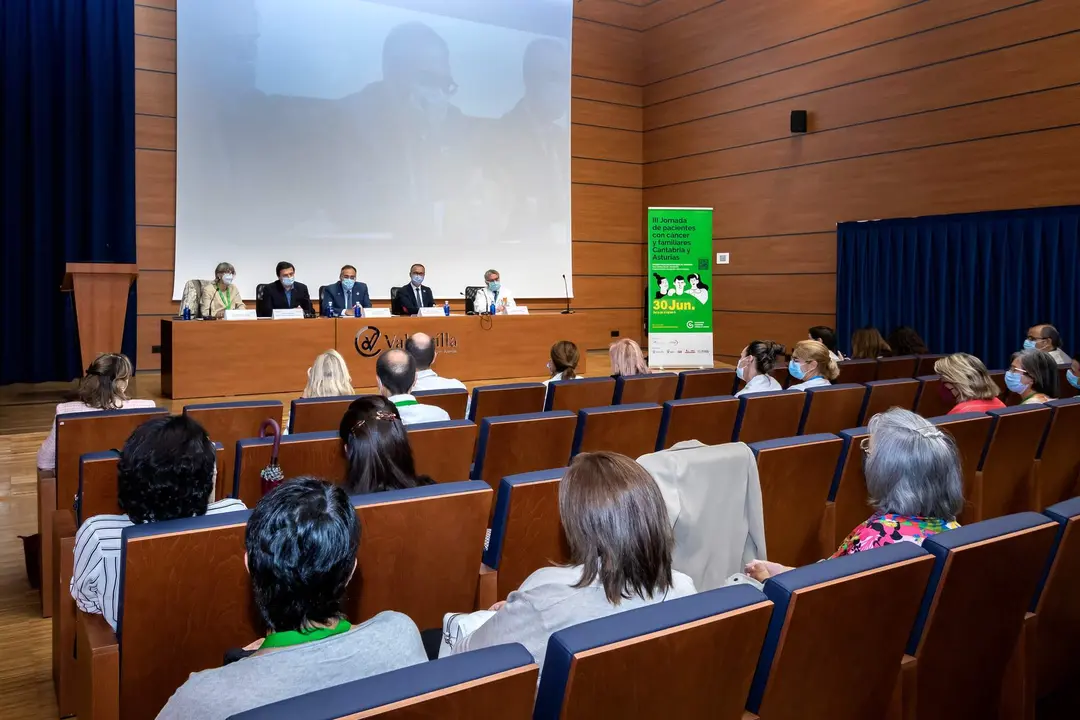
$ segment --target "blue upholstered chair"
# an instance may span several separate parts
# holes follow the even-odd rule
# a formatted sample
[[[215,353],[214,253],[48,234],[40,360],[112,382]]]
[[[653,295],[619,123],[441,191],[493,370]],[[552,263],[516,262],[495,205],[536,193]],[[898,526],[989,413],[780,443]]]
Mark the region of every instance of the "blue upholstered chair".
[[[577,426],[571,451],[571,456],[582,452],[605,451],[617,452],[635,458],[655,451],[662,414],[662,407],[652,402],[620,405],[579,410]]]
[[[913,411],[920,386],[919,382],[914,379],[889,379],[869,382],[865,384],[867,392],[857,425],[866,425],[874,415],[894,407]]]
[[[1066,687],[1076,687],[1080,677],[1080,669],[1075,661],[1080,654],[1080,496],[1046,508],[1044,514],[1058,524],[1053,550],[1031,608],[1036,617],[1037,642],[1032,658],[1036,679],[1037,697],[1042,698]]]
[[[728,368],[714,368],[712,369],[691,370],[680,372],[676,393],[676,399],[686,399],[730,395],[734,394],[737,377],[735,370]]]
[[[625,376],[619,376],[616,380],[613,404],[632,404],[646,402],[660,404],[667,401],[675,399],[678,383],[678,376],[674,373],[652,373],[643,375]]]
[[[857,426],[867,395],[866,386],[858,384],[836,384],[805,389],[806,400],[799,424],[797,434],[837,433],[843,429]]]
[[[710,397],[698,397],[669,401],[664,403],[659,432],[656,445],[656,451],[669,448],[673,445],[686,440],[698,440],[707,445],[716,445],[730,442],[740,404],[739,400],[730,395]]]
[[[544,406],[544,411],[561,410],[569,410],[575,413],[584,408],[606,406],[612,404],[615,388],[615,379],[608,377],[597,377],[593,378],[578,378],[570,380],[553,381],[548,383]]]
[[[337,431],[344,415],[350,404],[360,396],[356,394],[330,397],[310,398],[299,398],[291,401],[289,421],[289,433],[301,433],[331,431]]]
[[[567,410],[489,417],[485,418],[480,425],[479,438],[471,479],[486,481],[493,489],[497,488],[501,479],[508,476],[563,466],[569,457],[577,425],[577,415]]]

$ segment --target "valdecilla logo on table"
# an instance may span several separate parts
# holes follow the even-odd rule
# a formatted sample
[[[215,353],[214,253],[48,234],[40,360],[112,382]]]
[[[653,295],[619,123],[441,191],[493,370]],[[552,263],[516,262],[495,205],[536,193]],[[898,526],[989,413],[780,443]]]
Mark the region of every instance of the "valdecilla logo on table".
[[[377,357],[381,352],[392,349],[403,349],[408,338],[409,334],[385,334],[376,326],[365,326],[357,332],[354,342],[355,349],[360,356],[367,358]],[[458,345],[457,337],[447,332],[431,334],[431,336],[439,353],[456,353]]]

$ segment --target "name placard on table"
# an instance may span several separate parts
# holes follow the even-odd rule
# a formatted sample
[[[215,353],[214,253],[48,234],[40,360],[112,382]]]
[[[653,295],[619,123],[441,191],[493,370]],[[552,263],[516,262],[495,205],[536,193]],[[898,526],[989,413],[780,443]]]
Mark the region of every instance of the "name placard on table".
[[[231,309],[224,312],[224,319],[229,321],[240,320],[257,320],[258,318],[256,309]]]
[[[419,309],[419,317],[442,317],[446,314],[442,307],[424,307]]]
[[[271,317],[275,320],[288,319],[304,319],[304,312],[302,308],[294,308],[290,309],[274,309]]]

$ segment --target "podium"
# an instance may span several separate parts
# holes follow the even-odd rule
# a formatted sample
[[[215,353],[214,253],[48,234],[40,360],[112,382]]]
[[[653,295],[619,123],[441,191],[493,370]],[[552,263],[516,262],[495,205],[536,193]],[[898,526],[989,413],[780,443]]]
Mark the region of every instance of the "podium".
[[[82,366],[84,370],[102,353],[121,353],[128,297],[131,284],[137,276],[137,264],[92,263],[67,263],[61,290],[74,293]]]

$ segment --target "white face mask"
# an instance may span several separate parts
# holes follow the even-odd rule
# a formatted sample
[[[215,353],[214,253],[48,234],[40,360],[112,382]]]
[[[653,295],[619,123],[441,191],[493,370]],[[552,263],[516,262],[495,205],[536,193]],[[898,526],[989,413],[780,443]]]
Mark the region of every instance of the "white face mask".
[[[234,274],[227,274],[222,275],[222,281],[224,285],[229,286],[233,284],[234,278]]]

